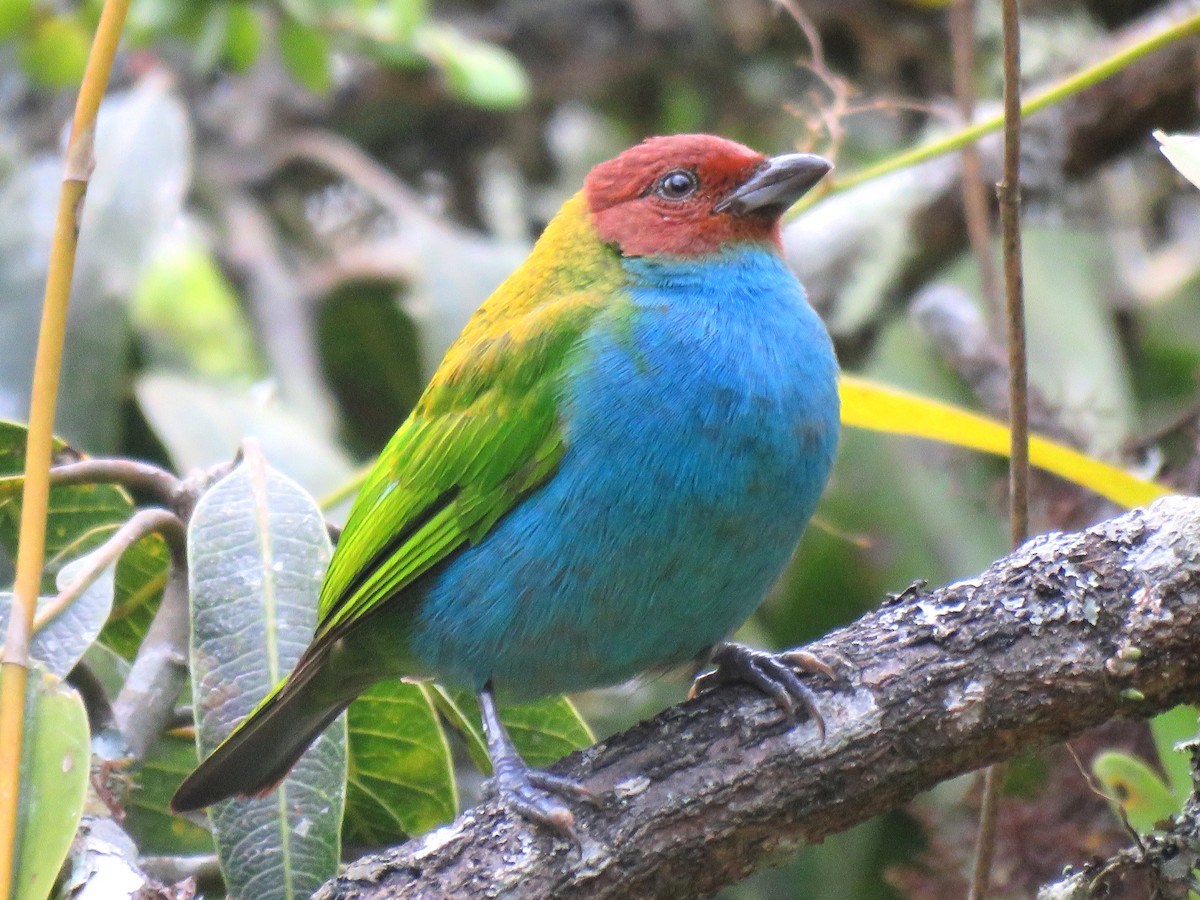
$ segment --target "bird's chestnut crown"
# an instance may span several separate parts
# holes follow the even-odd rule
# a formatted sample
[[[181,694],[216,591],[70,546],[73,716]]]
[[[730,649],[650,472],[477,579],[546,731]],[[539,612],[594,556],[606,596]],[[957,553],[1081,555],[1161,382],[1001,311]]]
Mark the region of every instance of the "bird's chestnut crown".
[[[791,154],[770,158],[738,143],[711,135],[678,135],[652,138],[595,167],[585,180],[584,193],[600,237],[628,256],[698,256],[716,252],[729,245],[748,242],[780,247],[780,215],[832,168],[823,158],[807,154]]]

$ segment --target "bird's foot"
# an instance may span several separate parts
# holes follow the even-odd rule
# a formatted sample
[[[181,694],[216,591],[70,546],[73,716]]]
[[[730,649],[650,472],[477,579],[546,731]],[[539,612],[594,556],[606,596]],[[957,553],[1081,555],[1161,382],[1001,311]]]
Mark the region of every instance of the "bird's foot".
[[[508,809],[535,823],[545,826],[577,845],[581,844],[575,825],[575,814],[562,800],[576,800],[598,808],[603,804],[598,797],[578,782],[566,777],[528,768],[518,757],[510,757],[497,762],[489,787]]]
[[[573,779],[529,768],[519,755],[499,716],[490,682],[479,695],[484,730],[493,767],[493,776],[488,787],[508,809],[535,823],[545,826],[582,848],[582,844],[575,827],[575,814],[562,800],[571,799],[597,807],[604,805],[596,795]]]
[[[804,709],[814,722],[823,741],[825,734],[825,722],[819,710],[815,695],[798,677],[797,671],[822,674],[832,679],[839,678],[833,669],[818,657],[805,651],[795,650],[777,654],[757,650],[732,642],[722,642],[715,647],[710,658],[717,668],[694,680],[691,697],[722,684],[737,682],[748,683],[773,699],[778,707],[788,715],[794,714],[798,707]]]

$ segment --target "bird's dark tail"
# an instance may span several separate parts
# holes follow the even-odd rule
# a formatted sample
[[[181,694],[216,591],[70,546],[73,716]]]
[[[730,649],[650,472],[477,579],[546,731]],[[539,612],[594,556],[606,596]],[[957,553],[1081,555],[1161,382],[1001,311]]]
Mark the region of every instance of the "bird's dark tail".
[[[172,798],[171,807],[176,812],[197,810],[232,796],[261,796],[278,785],[317,736],[347,707],[359,690],[349,691],[349,684],[333,685],[322,652],[304,657],[291,675],[260,703],[220,745],[185,779]]]

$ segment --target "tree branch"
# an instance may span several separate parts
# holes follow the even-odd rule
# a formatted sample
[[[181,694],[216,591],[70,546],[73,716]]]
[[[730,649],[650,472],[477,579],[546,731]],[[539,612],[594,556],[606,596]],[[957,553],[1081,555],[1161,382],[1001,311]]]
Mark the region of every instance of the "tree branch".
[[[137,656],[113,705],[114,720],[125,740],[129,754],[136,760],[144,759],[168,721],[180,692],[188,677],[188,642],[190,623],[188,596],[188,572],[186,555],[173,553],[161,603],[139,648]]]
[[[583,852],[513,819],[493,802],[467,811],[454,823],[377,856],[363,858],[318,893],[318,898],[398,898],[439,896],[573,897],[694,896],[716,891],[788,852],[897,806],[942,781],[1032,748],[1060,742],[1115,716],[1146,717],[1200,693],[1200,501],[1175,496],[1078,533],[1037,537],[977,577],[929,593],[913,590],[806,648],[826,660],[844,660],[849,667],[845,685],[815,685],[829,730],[822,744],[811,721],[787,722],[767,699],[744,687],[723,688],[678,706],[559,763],[554,770],[578,778],[606,801],[604,810],[579,810]]]

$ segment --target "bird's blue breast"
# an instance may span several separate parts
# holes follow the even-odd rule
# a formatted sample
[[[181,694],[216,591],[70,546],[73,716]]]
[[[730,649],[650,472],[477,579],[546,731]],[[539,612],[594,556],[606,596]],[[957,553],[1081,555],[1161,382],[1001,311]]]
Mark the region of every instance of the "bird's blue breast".
[[[586,334],[560,392],[568,451],[551,480],[500,521],[488,536],[447,565],[431,585],[411,634],[412,653],[427,674],[477,689],[492,678],[500,689],[529,696],[616,683],[646,669],[684,662],[723,638],[748,617],[785,566],[824,487],[836,448],[839,416],[834,355],[827,333],[785,265],[767,249],[746,247],[702,261],[628,260],[633,310],[616,308]]]

